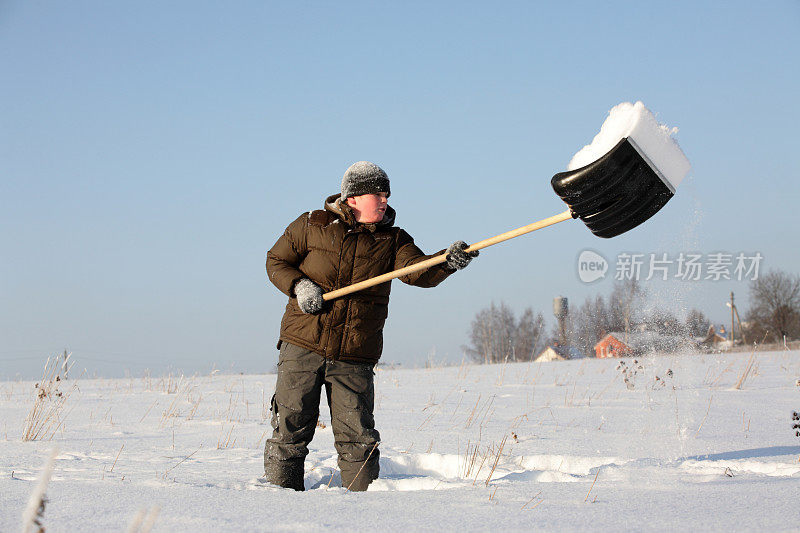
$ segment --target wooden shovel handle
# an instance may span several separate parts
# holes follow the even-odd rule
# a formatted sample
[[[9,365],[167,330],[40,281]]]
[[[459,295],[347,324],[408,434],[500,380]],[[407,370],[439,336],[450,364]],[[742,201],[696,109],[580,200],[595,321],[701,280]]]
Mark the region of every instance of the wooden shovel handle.
[[[405,275],[420,271],[445,262],[447,254],[441,254],[431,258],[400,269],[323,294],[323,300],[327,301],[377,285]],[[498,235],[475,243],[464,250],[467,252],[476,251],[537,230],[572,218],[572,212],[568,210],[562,213]]]

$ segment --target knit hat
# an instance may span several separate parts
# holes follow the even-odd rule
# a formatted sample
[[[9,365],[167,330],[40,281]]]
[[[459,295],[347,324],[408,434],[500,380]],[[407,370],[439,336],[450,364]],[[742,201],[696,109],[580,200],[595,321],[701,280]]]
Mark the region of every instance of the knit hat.
[[[366,161],[359,161],[350,166],[344,174],[341,185],[341,195],[342,201],[353,196],[359,196],[365,194],[376,194],[382,192],[390,196],[390,183],[387,174],[379,167],[373,163]]]

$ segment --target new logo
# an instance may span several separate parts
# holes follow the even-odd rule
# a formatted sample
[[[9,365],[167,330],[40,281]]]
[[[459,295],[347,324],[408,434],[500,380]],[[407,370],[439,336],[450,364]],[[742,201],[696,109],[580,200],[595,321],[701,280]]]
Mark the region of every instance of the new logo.
[[[608,262],[602,255],[590,250],[585,250],[580,253],[577,266],[578,270],[578,275],[581,281],[585,283],[590,283],[603,278],[608,270]]]

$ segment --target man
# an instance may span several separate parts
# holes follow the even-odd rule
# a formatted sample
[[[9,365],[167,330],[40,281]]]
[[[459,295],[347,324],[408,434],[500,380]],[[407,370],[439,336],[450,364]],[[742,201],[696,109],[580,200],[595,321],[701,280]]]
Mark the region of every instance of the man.
[[[387,316],[391,283],[387,282],[325,303],[322,294],[431,258],[417,247],[409,234],[394,225],[395,212],[388,204],[390,182],[385,172],[372,162],[360,161],[349,167],[343,177],[340,194],[328,197],[322,210],[304,213],[291,223],[267,254],[266,269],[269,280],[289,298],[280,328],[278,375],[275,393],[271,401],[273,436],[266,442],[264,459],[266,480],[287,489],[304,490],[304,460],[318,420],[321,391],[324,386],[329,407],[343,486],[354,491],[364,491],[379,474],[379,434],[374,425],[374,367],[382,353],[384,323]],[[423,271],[401,277],[402,282],[421,287],[434,287],[454,272],[464,268],[478,252],[465,253],[466,243],[458,240],[446,250],[447,262]]]

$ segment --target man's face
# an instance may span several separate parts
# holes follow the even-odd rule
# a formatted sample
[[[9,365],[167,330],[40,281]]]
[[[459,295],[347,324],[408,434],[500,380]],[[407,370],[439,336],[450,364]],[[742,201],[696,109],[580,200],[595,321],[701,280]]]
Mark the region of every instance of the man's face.
[[[375,194],[366,194],[347,198],[347,202],[353,211],[357,221],[361,223],[375,223],[379,222],[383,219],[388,203],[387,194],[382,192]]]

